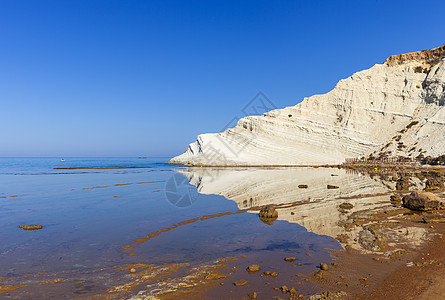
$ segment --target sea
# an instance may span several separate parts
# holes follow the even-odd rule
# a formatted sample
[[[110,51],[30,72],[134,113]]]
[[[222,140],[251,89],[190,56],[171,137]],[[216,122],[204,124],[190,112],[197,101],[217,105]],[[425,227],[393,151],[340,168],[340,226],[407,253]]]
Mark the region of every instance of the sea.
[[[45,285],[41,294],[37,288],[32,289],[35,299],[88,296],[104,292],[115,284],[115,268],[128,264],[147,264],[158,266],[165,264],[188,263],[196,267],[224,257],[249,258],[261,265],[267,264],[273,256],[281,258],[291,256],[303,263],[300,272],[311,273],[321,261],[332,262],[330,250],[343,248],[335,237],[342,229],[338,224],[343,213],[337,209],[338,201],[325,208],[330,199],[379,191],[385,188],[370,177],[347,173],[343,170],[320,168],[228,168],[224,169],[196,168],[165,164],[171,158],[91,158],[57,157],[53,158],[0,158],[0,278],[7,278],[1,284],[36,286],[44,279],[60,278],[73,284],[58,291],[57,285]],[[259,219],[258,211],[264,206],[282,207],[276,220]],[[6,294],[11,299],[27,298],[26,287]],[[25,230],[21,225],[42,225],[39,230]],[[340,187],[335,190],[326,190],[326,184],[335,184]],[[90,282],[88,289],[73,282]],[[309,188],[298,188],[299,184],[309,184]]]

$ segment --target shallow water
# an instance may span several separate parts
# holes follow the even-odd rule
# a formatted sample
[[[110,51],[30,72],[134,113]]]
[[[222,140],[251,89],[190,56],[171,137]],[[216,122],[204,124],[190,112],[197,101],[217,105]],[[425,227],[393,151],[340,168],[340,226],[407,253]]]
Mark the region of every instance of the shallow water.
[[[34,284],[24,275],[45,272],[48,277],[67,277],[87,280],[94,276],[96,270],[111,268],[125,264],[141,263],[157,265],[165,263],[190,262],[195,265],[206,263],[218,258],[246,256],[255,257],[258,263],[267,263],[271,255],[294,256],[309,269],[315,267],[319,261],[330,261],[327,249],[338,249],[342,246],[332,238],[339,233],[338,223],[345,216],[337,207],[343,197],[352,197],[363,194],[387,191],[381,183],[368,177],[347,173],[343,170],[317,168],[253,169],[200,169],[158,164],[169,158],[150,159],[114,158],[66,158],[64,163],[58,158],[0,158],[0,198],[0,253],[0,276],[11,277],[14,284]],[[288,206],[279,209],[279,218],[271,225],[264,224],[258,217],[257,211],[248,209],[272,204]],[[54,170],[60,167],[88,167],[92,166],[149,166],[149,169]],[[102,292],[113,284],[105,281],[82,294],[87,295]],[[42,224],[43,230],[26,231],[18,227],[23,224]],[[340,189],[326,190],[326,184],[337,184]],[[120,251],[126,245],[134,245],[134,250]],[[308,184],[308,189],[298,189],[298,184]],[[14,290],[10,295],[20,297],[20,292]],[[310,260],[306,255],[309,251],[312,255]],[[173,225],[187,220],[184,224]]]

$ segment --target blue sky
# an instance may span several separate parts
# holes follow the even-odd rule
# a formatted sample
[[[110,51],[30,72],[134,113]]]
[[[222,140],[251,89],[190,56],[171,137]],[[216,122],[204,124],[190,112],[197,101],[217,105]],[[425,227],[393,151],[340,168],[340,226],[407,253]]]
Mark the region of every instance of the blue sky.
[[[200,133],[220,131],[260,91],[264,92],[277,107],[296,105],[305,97],[330,91],[340,79],[384,61],[390,55],[436,47],[445,43],[443,16],[445,5],[442,1],[202,1],[29,1],[1,0],[0,6],[0,156],[171,156],[181,153]]]

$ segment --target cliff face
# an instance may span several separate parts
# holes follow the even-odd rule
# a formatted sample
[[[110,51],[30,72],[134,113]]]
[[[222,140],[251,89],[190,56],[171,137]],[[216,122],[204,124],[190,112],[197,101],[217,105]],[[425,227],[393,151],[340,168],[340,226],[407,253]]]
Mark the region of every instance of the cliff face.
[[[195,143],[190,144],[185,153],[172,159],[172,163],[196,165],[284,165],[333,164],[342,163],[345,159],[369,155],[393,157],[398,156],[416,157],[420,154],[435,156],[445,154],[445,45],[434,49],[392,56],[383,64],[377,64],[369,69],[354,74],[348,78],[340,81],[333,90],[326,94],[313,96],[292,107],[273,110],[261,116],[250,116],[239,120],[237,126],[221,133],[200,135]]]

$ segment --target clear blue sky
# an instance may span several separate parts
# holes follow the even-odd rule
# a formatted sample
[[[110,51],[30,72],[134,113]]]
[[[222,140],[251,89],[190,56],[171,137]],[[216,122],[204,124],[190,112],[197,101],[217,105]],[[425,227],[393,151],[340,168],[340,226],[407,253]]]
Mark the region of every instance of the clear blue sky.
[[[327,92],[333,88],[338,80],[383,61],[390,55],[435,47],[445,43],[444,19],[445,5],[443,1],[225,1],[33,1],[1,0],[0,5],[0,156],[171,156],[181,153],[200,133],[220,131],[258,91],[262,91],[279,107],[295,105],[304,97]]]

